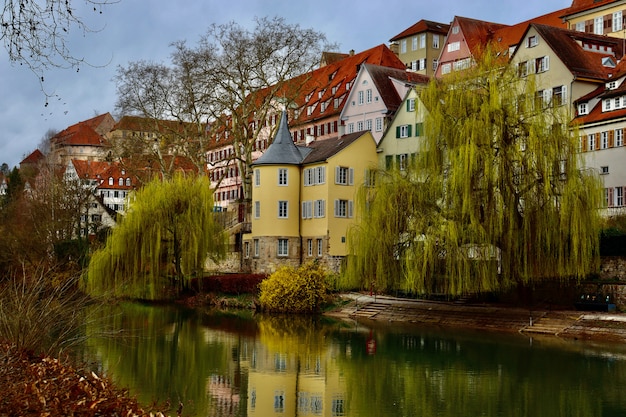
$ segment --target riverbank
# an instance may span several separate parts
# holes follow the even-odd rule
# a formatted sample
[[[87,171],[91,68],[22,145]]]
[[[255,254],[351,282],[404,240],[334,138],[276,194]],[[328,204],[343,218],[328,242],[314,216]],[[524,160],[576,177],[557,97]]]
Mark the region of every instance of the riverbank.
[[[86,416],[166,417],[155,407],[147,409],[139,405],[136,399],[130,396],[127,390],[116,388],[110,380],[83,369],[78,369],[58,359],[36,355],[19,350],[7,343],[0,343],[0,359],[3,363],[0,367],[0,417],[17,416]]]
[[[341,319],[367,323],[368,321],[381,323],[396,322],[418,325],[526,334],[530,336],[542,335],[571,339],[626,343],[626,313],[584,312],[564,309],[542,308],[531,309],[514,307],[492,303],[447,302],[407,299],[361,293],[347,293],[341,295],[343,302],[340,306],[324,314]]]

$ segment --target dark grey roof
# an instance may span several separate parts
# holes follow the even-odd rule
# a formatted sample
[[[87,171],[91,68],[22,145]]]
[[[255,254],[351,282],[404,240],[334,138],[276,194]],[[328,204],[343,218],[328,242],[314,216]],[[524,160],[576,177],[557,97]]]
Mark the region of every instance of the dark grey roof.
[[[322,162],[333,156],[370,131],[359,131],[336,138],[312,142],[309,147],[312,151],[303,161],[303,165]]]
[[[252,165],[299,165],[310,150],[304,147],[300,147],[295,145],[292,137],[289,131],[286,112],[283,111],[278,130],[271,144],[267,149],[262,156],[257,159]]]

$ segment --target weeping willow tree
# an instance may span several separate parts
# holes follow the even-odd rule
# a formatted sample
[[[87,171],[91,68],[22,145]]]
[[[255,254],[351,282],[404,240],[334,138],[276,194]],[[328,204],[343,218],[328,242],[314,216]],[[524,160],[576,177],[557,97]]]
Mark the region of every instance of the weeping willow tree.
[[[205,260],[209,257],[217,260],[225,254],[225,242],[223,229],[215,222],[212,211],[212,191],[207,177],[193,177],[180,174],[167,181],[153,180],[133,195],[131,205],[127,214],[113,231],[104,248],[94,253],[90,262],[85,287],[88,292],[96,295],[111,294],[117,296],[147,299],[157,299],[184,289],[192,277],[196,277],[202,272]]]
[[[421,294],[440,293],[454,295],[496,291],[549,279],[566,280],[584,277],[597,268],[599,219],[597,210],[601,205],[601,184],[597,176],[582,167],[576,130],[568,125],[568,109],[561,97],[538,93],[534,77],[520,79],[512,68],[498,65],[494,55],[487,52],[469,69],[431,83],[419,96],[428,114],[424,122],[425,136],[414,162],[405,171],[381,172],[376,187],[362,190],[360,199],[362,219],[350,232],[348,242],[352,253],[344,277],[349,285],[375,286],[379,290],[401,289]]]

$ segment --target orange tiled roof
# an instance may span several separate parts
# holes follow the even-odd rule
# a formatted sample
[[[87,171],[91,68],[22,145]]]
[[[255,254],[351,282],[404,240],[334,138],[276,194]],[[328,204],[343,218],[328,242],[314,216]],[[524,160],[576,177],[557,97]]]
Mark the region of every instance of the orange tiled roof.
[[[448,32],[450,25],[422,19],[416,23],[390,39],[390,43],[419,33],[427,32],[431,32],[446,35]]]
[[[566,9],[564,14],[561,16],[565,17],[577,13],[589,10],[605,5],[619,1],[617,0],[572,0],[572,4],[571,4],[570,8]]]
[[[524,21],[511,26],[504,27],[494,32],[491,41],[496,50],[503,53],[510,47],[518,44],[531,23],[536,23],[565,29],[568,27],[561,17],[568,8],[566,8]]]

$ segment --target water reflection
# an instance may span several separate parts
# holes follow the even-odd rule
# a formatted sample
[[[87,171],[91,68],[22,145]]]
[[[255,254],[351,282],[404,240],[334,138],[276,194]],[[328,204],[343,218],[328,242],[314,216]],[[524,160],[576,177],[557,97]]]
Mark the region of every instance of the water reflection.
[[[124,304],[105,314],[108,328],[124,329],[124,337],[93,339],[92,353],[102,368],[122,386],[127,387],[145,404],[168,401],[172,404],[171,413],[175,415],[179,402],[184,405],[183,416],[350,416],[354,417],[407,416],[443,417],[476,416],[626,416],[626,350],[623,346],[598,348],[585,344],[548,339],[531,341],[523,337],[506,337],[393,326],[368,328],[318,318],[277,316],[254,316],[249,312],[196,312],[177,308]],[[101,329],[91,328],[92,335]]]

